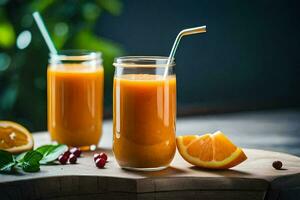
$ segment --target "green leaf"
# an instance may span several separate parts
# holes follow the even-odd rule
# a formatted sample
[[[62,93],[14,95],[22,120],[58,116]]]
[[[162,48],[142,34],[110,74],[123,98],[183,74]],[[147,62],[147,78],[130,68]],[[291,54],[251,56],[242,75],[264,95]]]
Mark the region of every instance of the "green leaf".
[[[39,162],[43,157],[43,156],[40,152],[32,150],[30,151],[28,151],[24,156],[22,160],[23,162],[34,163],[39,163]]]
[[[22,167],[23,171],[28,172],[36,172],[40,170],[40,164],[38,163],[32,163],[24,162],[23,164],[22,162]]]
[[[61,144],[57,145],[45,145],[40,147],[35,150],[43,155],[43,157],[40,161],[41,164],[45,164],[50,163],[56,160],[59,156],[60,155],[64,153],[64,152],[68,150],[68,147],[66,145]]]
[[[15,162],[10,162],[12,163],[9,163],[2,168],[0,170],[0,174],[1,172],[5,173],[9,173],[13,171],[14,167],[16,164]]]
[[[51,150],[54,146],[55,145],[44,145],[39,147],[34,151],[37,151],[42,154],[43,154],[44,157],[44,153],[45,154]]]
[[[74,40],[74,44],[80,49],[84,49],[100,51],[105,55],[114,57],[122,54],[122,48],[117,44],[113,42],[103,38],[98,37],[95,35],[93,35],[91,31],[87,30],[81,30],[76,36]]]
[[[42,12],[54,3],[55,3],[55,0],[45,0],[41,1],[32,1],[31,5],[30,6],[32,11],[37,11]]]
[[[2,150],[0,150],[0,172],[11,172],[16,163],[14,159],[12,154],[6,151]]]
[[[24,171],[29,172],[36,172],[40,170],[39,166],[40,166],[39,162],[43,157],[43,155],[37,151],[31,150],[33,151],[28,151],[21,160],[18,164]]]
[[[8,48],[14,45],[15,41],[15,33],[12,24],[8,22],[1,22],[0,25],[0,47],[7,48]]]
[[[20,154],[15,156],[15,160],[18,162],[22,162],[24,158],[24,156],[25,156],[27,152],[24,152]]]
[[[120,15],[122,10],[122,3],[118,0],[97,0],[97,3],[106,10],[113,15]]]
[[[87,3],[85,3],[82,8],[82,14],[85,20],[90,21],[96,21],[101,13],[101,8],[97,5],[93,3],[89,2]]]

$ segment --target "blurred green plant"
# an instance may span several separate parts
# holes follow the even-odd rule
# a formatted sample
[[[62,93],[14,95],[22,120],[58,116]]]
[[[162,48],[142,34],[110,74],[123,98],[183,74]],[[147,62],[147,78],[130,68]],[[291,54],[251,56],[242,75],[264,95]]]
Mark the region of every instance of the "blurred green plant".
[[[102,14],[110,14],[116,16],[120,15],[122,8],[122,3],[118,0],[67,0],[63,1],[55,0],[29,0],[25,1],[17,0],[12,1],[6,0],[0,0],[0,119],[13,120],[23,124],[33,131],[46,129],[47,98],[46,97],[46,72],[48,60],[48,50],[42,37],[38,29],[33,20],[31,13],[35,11],[39,11],[43,17],[56,46],[59,49],[83,49],[97,51],[101,51],[104,61],[105,75],[105,84],[106,88],[111,88],[113,72],[112,62],[113,58],[122,54],[122,49],[119,44],[95,34],[95,27]],[[112,99],[108,93],[106,102]]]

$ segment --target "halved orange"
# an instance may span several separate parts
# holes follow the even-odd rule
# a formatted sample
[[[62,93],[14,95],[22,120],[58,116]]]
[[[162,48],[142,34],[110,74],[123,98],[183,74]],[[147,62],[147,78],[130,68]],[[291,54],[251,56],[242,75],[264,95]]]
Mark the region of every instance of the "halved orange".
[[[178,136],[176,139],[178,149],[182,157],[188,162],[194,165],[205,168],[218,169],[227,169],[235,166],[247,159],[245,154],[242,149],[234,145],[221,131],[218,131],[213,134],[207,134],[200,136],[196,135]]]
[[[32,135],[30,133],[26,128],[19,124],[14,122],[8,121],[0,121],[0,149],[8,151],[12,153],[19,153],[30,150],[32,149],[34,144]]]

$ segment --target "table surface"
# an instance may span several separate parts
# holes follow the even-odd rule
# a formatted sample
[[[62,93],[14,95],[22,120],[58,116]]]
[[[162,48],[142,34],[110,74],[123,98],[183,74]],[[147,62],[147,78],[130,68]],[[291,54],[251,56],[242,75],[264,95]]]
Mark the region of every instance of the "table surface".
[[[285,109],[286,110],[279,110],[257,111],[212,115],[187,117],[183,118],[178,118],[177,123],[177,135],[196,134],[203,134],[208,132],[212,133],[218,130],[220,130],[226,134],[236,145],[246,148],[252,148],[283,152],[300,156],[300,109],[289,110]],[[103,127],[103,135],[100,144],[101,147],[107,148],[111,148],[112,142],[112,120],[105,120]]]
[[[266,111],[192,117],[179,119],[177,125],[177,134],[200,134],[221,130],[233,140],[238,146],[274,150],[275,152],[259,150],[245,149],[248,159],[243,163],[229,170],[206,170],[193,167],[182,159],[177,153],[169,168],[158,172],[134,172],[120,169],[115,161],[111,151],[112,133],[112,121],[104,121],[103,134],[98,151],[106,151],[110,159],[105,169],[98,169],[94,166],[92,156],[93,152],[85,152],[78,165],[43,166],[40,173],[12,175],[0,175],[0,192],[6,199],[83,199],[112,198],[121,199],[183,199],[187,198],[192,199],[246,199],[300,199],[300,157],[276,152],[281,151],[300,154],[299,129],[300,111],[282,110],[280,111]],[[37,146],[49,143],[49,134],[44,132],[34,134]],[[282,160],[284,164],[284,170],[274,170],[270,164],[277,159]]]
[[[213,170],[201,169],[193,166],[186,162],[177,153],[169,168],[155,172],[142,172],[123,170],[119,167],[112,154],[111,150],[105,150],[109,157],[109,161],[104,169],[99,169],[95,167],[93,160],[93,152],[84,152],[77,165],[54,165],[42,166],[40,172],[36,173],[29,173],[13,175],[0,175],[0,190],[1,198],[8,199],[46,199],[69,199],[76,200],[99,199],[149,199],[156,200],[171,199],[176,200],[187,199],[218,199],[231,200],[235,199],[252,200],[281,200],[283,196],[293,196],[299,198],[300,174],[300,158],[292,155],[281,153],[260,150],[244,149],[248,159],[240,165],[228,170]],[[275,170],[272,166],[272,162],[277,159],[281,160],[284,164],[283,170]],[[48,133],[41,133],[36,135],[36,140],[38,144],[43,140],[44,136]],[[98,149],[97,152],[103,151],[103,149]]]

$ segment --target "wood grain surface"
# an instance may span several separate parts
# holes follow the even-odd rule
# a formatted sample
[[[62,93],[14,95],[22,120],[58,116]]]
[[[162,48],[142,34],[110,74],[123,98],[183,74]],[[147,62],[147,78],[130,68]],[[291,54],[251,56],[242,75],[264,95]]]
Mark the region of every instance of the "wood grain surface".
[[[109,156],[109,161],[104,169],[99,169],[95,167],[93,159],[93,152],[84,152],[83,157],[78,160],[78,164],[74,165],[62,165],[42,166],[41,171],[37,173],[32,173],[13,175],[0,175],[0,187],[1,199],[72,199],[76,200],[81,199],[174,199],[277,199],[300,199],[300,158],[287,154],[261,150],[249,149],[245,149],[248,159],[240,165],[228,170],[210,170],[197,168],[187,163],[177,153],[170,167],[164,170],[156,172],[137,172],[120,169],[114,158],[110,149],[97,149],[96,152],[105,151]],[[47,133],[40,133],[34,135],[37,146],[50,142]],[[272,166],[273,160],[281,160],[284,166],[282,170],[275,170]]]

